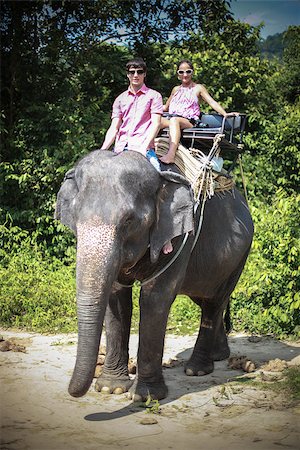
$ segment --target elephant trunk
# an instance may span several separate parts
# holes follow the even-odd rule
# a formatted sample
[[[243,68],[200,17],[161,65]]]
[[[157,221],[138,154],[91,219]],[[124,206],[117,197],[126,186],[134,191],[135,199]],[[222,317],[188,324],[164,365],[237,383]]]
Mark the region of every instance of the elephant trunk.
[[[101,218],[95,217],[77,225],[77,262],[76,273],[77,295],[78,341],[76,363],[69,386],[69,392],[71,396],[78,397],[84,395],[88,390],[92,382],[97,361],[104,318],[109,297],[112,285],[116,277],[118,262],[118,256],[114,250],[117,247],[115,243],[115,227],[101,223]]]

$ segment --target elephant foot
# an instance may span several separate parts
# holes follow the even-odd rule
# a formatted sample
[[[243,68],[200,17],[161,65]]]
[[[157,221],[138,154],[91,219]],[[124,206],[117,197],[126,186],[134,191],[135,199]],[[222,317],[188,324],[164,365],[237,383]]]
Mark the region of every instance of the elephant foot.
[[[95,390],[102,393],[109,394],[122,394],[128,391],[131,386],[133,382],[129,377],[112,378],[107,376],[101,375],[97,380],[95,386]]]
[[[130,389],[127,395],[129,399],[133,400],[133,402],[144,402],[150,397],[154,400],[160,400],[167,397],[168,393],[168,389],[163,379],[159,382],[147,382],[136,379]]]
[[[230,355],[230,350],[228,345],[227,345],[225,346],[224,346],[217,348],[214,349],[213,356],[214,361],[220,361],[228,359]]]
[[[207,362],[195,361],[194,359],[190,359],[186,364],[184,370],[187,376],[203,376],[213,372],[214,368],[214,364],[213,361],[205,361]]]

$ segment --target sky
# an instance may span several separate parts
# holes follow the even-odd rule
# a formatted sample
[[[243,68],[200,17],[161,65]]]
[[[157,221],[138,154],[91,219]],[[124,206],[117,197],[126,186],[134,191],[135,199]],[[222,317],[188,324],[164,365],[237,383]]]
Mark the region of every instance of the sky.
[[[300,0],[232,0],[230,6],[235,18],[254,26],[259,25],[262,21],[265,24],[261,31],[261,35],[264,39],[269,35],[273,35],[284,31],[291,25],[300,25]]]

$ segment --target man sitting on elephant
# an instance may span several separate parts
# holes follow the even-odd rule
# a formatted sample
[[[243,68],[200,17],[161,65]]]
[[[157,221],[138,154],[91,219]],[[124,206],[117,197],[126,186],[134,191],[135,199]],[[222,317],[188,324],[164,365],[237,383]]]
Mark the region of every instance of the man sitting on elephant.
[[[159,172],[160,170],[160,164],[154,149],[154,139],[157,135],[160,129],[161,118],[163,111],[163,101],[160,93],[147,87],[144,82],[146,75],[146,64],[142,58],[136,58],[126,63],[127,75],[130,83],[127,91],[124,92],[115,99],[112,110],[112,122],[106,134],[101,150],[107,150],[115,141],[114,152],[119,153],[126,150],[133,150],[142,153]],[[173,248],[171,242],[167,242],[163,248],[163,253],[167,254],[172,252]]]
[[[126,64],[127,76],[129,80],[129,85],[128,89],[117,97],[113,103],[111,124],[106,134],[101,150],[109,149],[115,141],[114,152],[119,153],[125,150],[133,150],[142,153],[154,166],[158,170],[160,170],[159,162],[154,150],[154,139],[157,135],[160,128],[161,116],[163,112],[163,101],[160,93],[147,87],[144,82],[146,75],[146,64],[142,58],[136,58],[131,60]]]

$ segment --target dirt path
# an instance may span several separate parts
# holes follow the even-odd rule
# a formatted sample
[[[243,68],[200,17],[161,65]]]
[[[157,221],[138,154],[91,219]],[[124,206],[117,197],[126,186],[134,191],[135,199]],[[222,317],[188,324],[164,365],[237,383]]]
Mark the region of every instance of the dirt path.
[[[232,355],[245,355],[256,363],[257,370],[251,374],[229,368],[227,361],[216,363],[214,373],[204,377],[187,377],[183,372],[183,360],[189,358],[196,337],[185,337],[167,336],[164,359],[167,363],[170,358],[177,359],[177,366],[163,369],[169,389],[169,397],[152,407],[153,413],[147,413],[145,409],[131,403],[124,394],[117,396],[101,395],[91,388],[85,397],[77,399],[68,396],[67,389],[75,360],[77,336],[73,335],[48,336],[7,330],[0,330],[4,340],[9,340],[26,347],[26,353],[13,351],[0,352],[1,412],[1,450],[112,450],[119,449],[154,450],[165,449],[184,450],[226,450],[273,450],[281,448],[292,449],[299,448],[300,436],[299,424],[300,408],[272,390],[259,388],[244,382],[246,377],[262,377],[267,381],[280,377],[281,372],[270,372],[261,367],[263,363],[277,358],[292,364],[300,364],[300,344],[291,344],[264,337],[252,343],[246,335],[230,335],[230,344]],[[133,335],[130,344],[130,355],[136,357],[137,336]],[[230,379],[239,382],[227,384]],[[155,414],[157,408],[161,413]],[[147,421],[154,422],[147,425]]]

